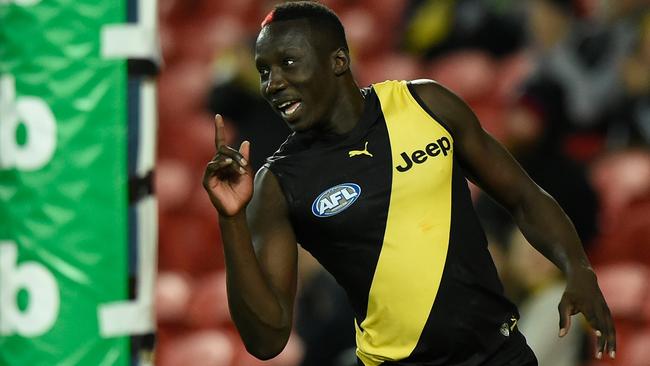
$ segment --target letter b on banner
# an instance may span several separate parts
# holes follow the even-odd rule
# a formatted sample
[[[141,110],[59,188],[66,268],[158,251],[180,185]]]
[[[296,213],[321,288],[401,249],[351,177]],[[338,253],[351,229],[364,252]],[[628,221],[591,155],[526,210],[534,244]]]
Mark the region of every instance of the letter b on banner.
[[[35,97],[22,97],[16,98],[14,77],[8,75],[0,75],[0,169],[10,169],[15,168],[25,171],[39,170],[51,160],[56,148],[56,122],[53,114],[49,107],[42,99]],[[26,141],[21,144],[18,140],[18,130],[21,124],[26,128]]]
[[[42,264],[35,262],[25,262],[21,264],[17,263],[17,247],[15,243],[6,241],[0,241],[0,336],[7,336],[15,334],[26,337],[37,337],[49,331],[55,323],[58,316],[60,303],[59,289],[55,278]],[[18,302],[18,297],[20,290],[25,290],[28,297],[27,304],[24,310],[19,309]]]

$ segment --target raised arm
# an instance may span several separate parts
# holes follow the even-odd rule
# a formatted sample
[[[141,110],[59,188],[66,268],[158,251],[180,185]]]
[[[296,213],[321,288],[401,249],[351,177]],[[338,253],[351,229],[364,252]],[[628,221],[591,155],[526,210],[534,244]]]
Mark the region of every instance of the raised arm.
[[[571,315],[582,312],[596,332],[597,342],[596,357],[601,358],[603,352],[609,352],[610,358],[615,356],[616,342],[615,331],[610,312],[597,283],[596,277],[592,269],[573,225],[556,201],[532,181],[506,149],[483,130],[473,112],[460,98],[439,84],[429,80],[413,81],[415,91],[427,106],[450,128],[454,138],[455,153],[470,178],[474,182],[506,208],[511,214],[527,240],[542,254],[562,270],[567,279],[567,286],[558,308],[560,315],[560,336],[565,336],[570,326]]]
[[[218,114],[215,120],[215,143],[217,153],[206,169],[203,180],[203,185],[218,213],[226,265],[228,302],[231,316],[249,353],[260,359],[269,359],[281,352],[288,340],[292,328],[293,308],[296,289],[297,247],[295,236],[288,218],[286,202],[275,176],[268,170],[263,168],[257,175],[253,184],[252,172],[247,160],[249,156],[249,143],[244,141],[238,151],[226,146],[223,140],[223,120]]]

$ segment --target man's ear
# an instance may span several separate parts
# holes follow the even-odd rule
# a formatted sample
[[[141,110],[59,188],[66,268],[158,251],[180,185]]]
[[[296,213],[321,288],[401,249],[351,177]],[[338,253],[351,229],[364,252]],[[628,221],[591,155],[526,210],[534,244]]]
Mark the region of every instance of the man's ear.
[[[349,71],[350,65],[350,59],[348,51],[343,48],[339,48],[332,53],[333,66],[333,70],[335,75],[339,76]]]

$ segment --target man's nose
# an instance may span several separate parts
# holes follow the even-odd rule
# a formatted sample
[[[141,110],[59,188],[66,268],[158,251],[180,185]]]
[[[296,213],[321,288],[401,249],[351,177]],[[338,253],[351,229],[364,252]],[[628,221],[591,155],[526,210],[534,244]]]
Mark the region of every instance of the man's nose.
[[[269,76],[268,82],[266,88],[266,93],[271,95],[279,91],[284,89],[287,85],[286,81],[279,70],[271,70]]]

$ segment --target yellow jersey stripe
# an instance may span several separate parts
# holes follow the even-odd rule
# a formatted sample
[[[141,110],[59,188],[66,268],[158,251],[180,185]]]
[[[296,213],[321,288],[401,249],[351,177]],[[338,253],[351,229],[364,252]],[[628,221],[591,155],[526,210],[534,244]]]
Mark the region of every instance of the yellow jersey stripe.
[[[434,303],[441,279],[448,250],[451,219],[451,204],[453,153],[453,140],[450,133],[421,108],[410,93],[405,82],[388,81],[373,86],[379,99],[388,130],[392,157],[392,187],[384,238],[369,294],[366,317],[359,326],[356,322],[357,355],[366,366],[376,366],[385,361],[401,360],[409,356],[416,346]],[[450,152],[426,156],[419,154],[418,163],[406,170],[396,168],[404,163],[404,156],[424,151],[426,146],[444,137],[449,140]]]

